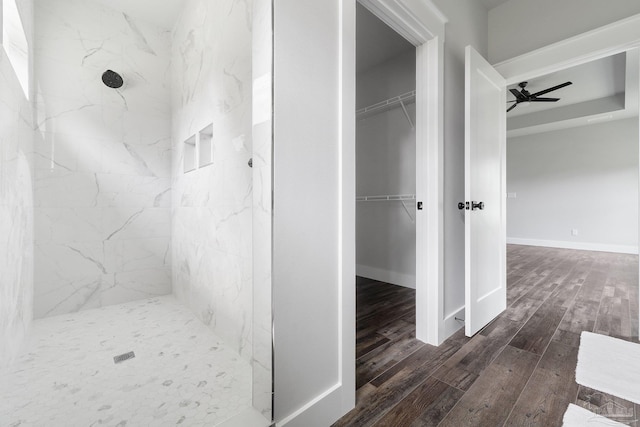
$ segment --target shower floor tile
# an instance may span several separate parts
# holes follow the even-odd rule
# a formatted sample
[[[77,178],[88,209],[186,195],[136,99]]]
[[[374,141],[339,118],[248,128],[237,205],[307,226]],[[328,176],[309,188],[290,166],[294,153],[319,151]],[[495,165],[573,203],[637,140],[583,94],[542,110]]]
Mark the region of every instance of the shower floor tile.
[[[37,320],[33,324],[30,336],[24,352],[11,367],[0,372],[0,425],[5,426],[165,426],[173,425],[192,426],[213,426],[251,408],[251,369],[248,363],[222,344],[211,331],[173,297],[167,296]],[[116,364],[114,357],[132,351],[136,357]]]

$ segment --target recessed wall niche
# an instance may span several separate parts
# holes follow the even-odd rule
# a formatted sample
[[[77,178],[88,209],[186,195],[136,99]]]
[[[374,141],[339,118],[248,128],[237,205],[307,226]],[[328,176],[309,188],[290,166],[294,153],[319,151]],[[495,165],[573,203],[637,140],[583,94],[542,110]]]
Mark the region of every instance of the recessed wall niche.
[[[184,141],[184,161],[183,168],[185,173],[213,164],[213,124],[209,124],[204,128]]]
[[[214,125],[210,124],[199,132],[199,146],[198,150],[199,154],[199,167],[203,167],[209,165],[213,163],[213,146],[212,142],[213,134],[213,126]]]
[[[192,171],[196,169],[196,136],[194,135],[185,140],[184,143],[183,168],[185,173]]]

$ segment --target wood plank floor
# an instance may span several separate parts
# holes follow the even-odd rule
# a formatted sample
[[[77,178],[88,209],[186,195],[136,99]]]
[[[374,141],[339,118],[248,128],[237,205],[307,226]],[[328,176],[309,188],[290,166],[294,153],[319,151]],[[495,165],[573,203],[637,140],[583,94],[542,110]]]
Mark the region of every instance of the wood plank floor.
[[[355,408],[335,423],[333,427],[354,426],[527,426],[561,426],[563,414],[570,402],[628,425],[640,427],[640,405],[575,384],[575,371],[580,332],[590,331],[629,340],[638,340],[638,256],[621,254],[523,246],[508,246],[508,309],[471,339],[460,330],[438,348],[415,340],[415,291],[359,277],[357,283],[357,326],[356,361],[357,403]]]

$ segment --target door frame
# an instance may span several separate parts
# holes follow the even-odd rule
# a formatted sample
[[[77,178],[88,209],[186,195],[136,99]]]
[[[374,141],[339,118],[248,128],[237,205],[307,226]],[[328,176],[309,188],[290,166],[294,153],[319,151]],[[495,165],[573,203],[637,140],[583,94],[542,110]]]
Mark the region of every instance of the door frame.
[[[510,85],[606,57],[634,49],[640,48],[640,14],[632,16],[530,52],[492,65],[506,80],[506,84]],[[635,86],[636,96],[640,96],[640,84]],[[638,215],[639,233],[638,239],[640,243],[640,215]],[[640,195],[640,174],[639,176],[639,197]],[[640,147],[640,136],[638,142]]]
[[[445,25],[448,21],[444,14],[429,0],[356,0],[363,6],[414,45],[416,49],[416,201],[423,201],[423,211],[416,211],[416,338],[429,344],[440,345],[453,331],[447,330],[444,318],[444,278],[443,273],[444,233],[443,224],[444,204],[443,199],[444,189],[443,168],[444,86],[443,82]],[[343,180],[343,194],[347,200],[355,200],[355,190],[345,185]],[[343,307],[345,316],[355,316],[355,307]],[[343,264],[350,261],[343,256]],[[355,163],[350,166],[355,171]]]

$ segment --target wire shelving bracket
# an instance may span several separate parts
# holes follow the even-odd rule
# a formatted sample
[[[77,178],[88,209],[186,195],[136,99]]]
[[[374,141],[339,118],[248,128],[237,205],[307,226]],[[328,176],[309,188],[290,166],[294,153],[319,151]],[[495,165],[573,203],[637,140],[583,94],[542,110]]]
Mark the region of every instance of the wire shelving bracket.
[[[401,194],[399,195],[383,195],[361,196],[357,196],[356,199],[357,202],[384,202],[397,201],[401,202],[402,206],[412,222],[415,222],[415,216],[411,212],[409,208],[409,203],[415,203],[416,199],[416,194]]]

